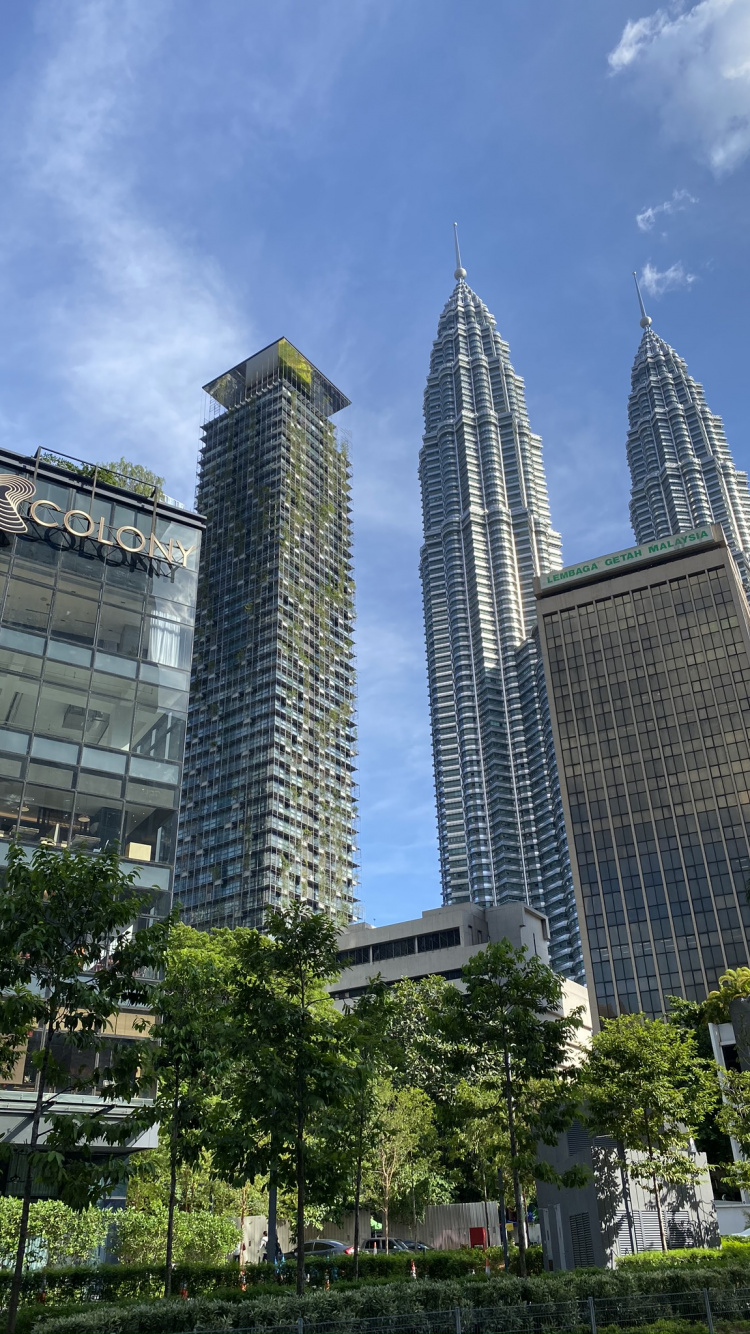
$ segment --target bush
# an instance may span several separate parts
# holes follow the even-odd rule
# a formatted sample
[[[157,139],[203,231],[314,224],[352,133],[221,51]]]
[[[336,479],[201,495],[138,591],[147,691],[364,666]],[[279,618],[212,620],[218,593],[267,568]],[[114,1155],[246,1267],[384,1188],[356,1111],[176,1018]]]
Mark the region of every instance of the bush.
[[[750,1241],[744,1241],[732,1238],[723,1238],[720,1248],[690,1248],[670,1250],[666,1252],[658,1251],[646,1251],[617,1258],[617,1267],[645,1269],[668,1268],[680,1265],[691,1267],[703,1267],[730,1264],[750,1264]]]
[[[176,1212],[174,1230],[174,1257],[177,1263],[220,1264],[239,1242],[239,1227],[229,1218],[204,1211]],[[121,1210],[116,1217],[116,1231],[115,1252],[125,1264],[156,1265],[165,1263],[168,1210],[162,1206],[158,1206],[149,1214],[131,1209]]]
[[[586,1269],[544,1274],[525,1279],[509,1275],[436,1281],[429,1278],[418,1282],[364,1282],[359,1285],[343,1284],[327,1292],[320,1289],[306,1292],[300,1299],[289,1288],[275,1285],[243,1295],[236,1293],[216,1297],[92,1307],[70,1314],[40,1313],[33,1327],[35,1334],[179,1334],[183,1331],[232,1330],[262,1328],[282,1324],[293,1325],[300,1315],[311,1322],[338,1321],[345,1326],[366,1319],[384,1319],[430,1310],[449,1310],[459,1304],[463,1309],[518,1306],[528,1303],[570,1303],[570,1318],[577,1324],[578,1303],[589,1297],[622,1297],[628,1294],[696,1292],[697,1300],[704,1285],[717,1295],[723,1289],[731,1306],[732,1298],[729,1288],[747,1285],[747,1268],[728,1265],[709,1273],[679,1267],[651,1271]],[[627,1320],[627,1302],[622,1302],[622,1317]],[[636,1313],[642,1319],[642,1307],[639,1302]],[[658,1321],[659,1330],[668,1322]]]
[[[103,1243],[113,1214],[93,1207],[77,1212],[58,1200],[38,1200],[32,1202],[29,1215],[28,1254],[40,1248],[52,1268],[67,1263],[85,1264]],[[20,1198],[0,1196],[0,1269],[10,1269],[14,1267],[22,1204]]]

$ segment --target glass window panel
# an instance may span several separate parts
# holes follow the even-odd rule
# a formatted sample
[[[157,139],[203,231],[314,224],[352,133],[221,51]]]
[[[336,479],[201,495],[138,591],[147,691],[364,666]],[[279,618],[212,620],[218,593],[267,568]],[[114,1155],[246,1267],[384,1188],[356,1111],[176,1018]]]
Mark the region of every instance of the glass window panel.
[[[182,558],[177,542],[181,543],[184,550],[190,553],[187,558],[187,571],[197,571],[201,535],[199,531],[177,521],[157,516],[156,527],[156,536],[160,542],[168,548],[170,539],[174,544],[173,550],[176,557]]]
[[[21,535],[17,537],[12,569],[12,579],[17,575],[23,580],[30,578],[42,583],[53,582],[59,559],[60,551],[46,535],[41,539],[31,528],[28,536]],[[66,537],[64,533],[57,536]]]
[[[96,652],[94,662],[95,667],[107,673],[114,673],[119,676],[135,678],[137,669],[136,662],[120,658],[104,653]]]
[[[82,596],[80,590],[62,588],[58,585],[54,600],[51,631],[55,635],[69,639],[78,644],[92,647],[94,642],[98,609],[98,602],[92,598]]]
[[[106,797],[120,798],[122,794],[122,779],[118,778],[105,776],[101,773],[87,773],[81,769],[78,776],[77,789],[79,793],[87,793],[101,798]],[[88,752],[86,747],[84,748],[84,758]]]
[[[57,504],[63,512],[72,506],[70,487],[66,485],[61,485],[37,476],[35,500],[41,499],[50,500]]]
[[[75,644],[57,642],[50,640],[47,646],[47,657],[57,661],[90,667],[92,655],[90,651]]]
[[[149,582],[149,561],[138,556],[128,555],[118,547],[109,552],[106,561],[106,571],[105,590],[111,601],[125,595],[130,606],[142,609]]]
[[[105,601],[102,606],[97,643],[97,647],[104,652],[117,654],[130,658],[137,658],[139,649],[142,618],[140,613],[122,604],[112,604]]]
[[[75,812],[71,836],[72,846],[98,849],[120,840],[122,817],[122,803],[102,793],[94,794],[87,794],[81,791],[80,787],[76,795]]]
[[[83,739],[87,704],[87,680],[82,689],[72,683],[60,684],[45,679],[41,689],[36,719],[36,732],[72,742],[79,742]],[[81,673],[87,678],[89,673]]]
[[[37,700],[39,692],[39,681],[34,676],[9,674],[0,676],[0,727],[16,730],[32,731],[33,727]]]
[[[170,708],[170,696],[182,704],[185,698],[183,692],[160,690],[156,686],[140,683],[138,692],[133,735],[133,752],[151,758],[181,761],[183,752],[185,732],[185,717],[182,708],[178,713]]]
[[[67,844],[69,827],[73,801],[73,793],[35,784],[27,784],[20,813],[19,832],[20,841],[33,844],[44,841],[60,845]]]
[[[13,758],[9,756],[0,754],[0,777],[19,779],[23,770],[24,761],[20,758]]]
[[[94,747],[84,746],[81,764],[89,769],[102,770],[106,772],[124,774],[126,763],[126,756],[115,751],[99,750]]]
[[[162,562],[155,570],[151,582],[151,589],[156,596],[168,598],[176,602],[184,604],[191,608],[195,606],[197,589],[197,572],[193,569],[186,569],[181,566],[168,567]]]
[[[72,769],[45,764],[30,760],[27,771],[27,781],[71,790],[73,786],[74,771]]]
[[[176,788],[158,786],[139,782],[129,779],[126,788],[126,799],[136,804],[161,806],[170,808],[176,806],[178,793]]]
[[[3,628],[0,632],[0,645],[5,649],[13,649],[28,654],[41,656],[44,652],[45,642],[43,637],[22,632]]]
[[[28,579],[13,578],[9,585],[3,612],[3,623],[9,626],[30,629],[43,633],[47,632],[52,595],[52,587],[29,581]]]
[[[114,508],[113,527],[116,529],[122,526],[130,526],[135,527],[148,538],[151,532],[152,516],[150,512],[149,513],[116,504]],[[130,544],[135,544],[135,534],[125,534],[125,540]]]
[[[144,637],[143,656],[163,666],[185,670],[189,669],[191,660],[192,638],[191,628],[153,614],[146,620]]]
[[[140,666],[140,680],[152,683],[172,687],[176,690],[188,692],[190,683],[190,677],[189,673],[145,662]]]
[[[95,671],[93,675],[85,738],[89,745],[108,747],[117,750],[126,750],[130,746],[135,696],[135,683]]]
[[[123,845],[123,855],[133,860],[145,861],[170,862],[173,857],[177,818],[176,811],[153,806],[151,805],[126,805]]]
[[[7,838],[13,834],[16,828],[21,803],[22,785],[20,781],[2,779],[0,783],[0,836]]]
[[[78,764],[78,746],[61,741],[48,739],[38,736],[33,736],[31,746],[31,754],[36,758],[54,761],[64,764]]]
[[[192,628],[193,622],[193,607],[179,601],[173,597],[171,588],[161,589],[154,580],[152,586],[152,593],[147,602],[147,611],[152,616],[186,624]]]
[[[178,765],[165,762],[154,761],[133,756],[130,763],[130,773],[133,777],[143,779],[150,782],[159,782],[177,784],[179,780],[179,769]]]
[[[27,733],[18,733],[0,729],[0,749],[14,753],[25,755],[28,747],[29,737]]]

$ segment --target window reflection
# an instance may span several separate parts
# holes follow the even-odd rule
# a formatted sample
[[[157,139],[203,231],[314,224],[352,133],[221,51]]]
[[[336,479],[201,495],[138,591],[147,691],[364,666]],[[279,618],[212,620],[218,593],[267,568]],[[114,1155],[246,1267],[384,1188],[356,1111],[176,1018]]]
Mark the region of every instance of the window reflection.
[[[3,623],[11,627],[30,629],[46,634],[52,597],[52,590],[50,586],[31,582],[20,578],[11,580],[8,590],[3,615]]]
[[[139,612],[128,609],[121,605],[104,602],[102,606],[97,644],[99,650],[137,659],[140,639],[141,617]]]
[[[34,844],[44,842],[61,845],[67,845],[73,801],[73,793],[34,784],[26,784],[23,805],[20,812],[19,837],[22,842]]]
[[[140,682],[138,690],[133,736],[133,753],[157,759],[180,761],[182,757],[185,733],[185,713],[186,693]]]
[[[89,596],[83,596],[78,580],[61,573],[55,595],[51,629],[51,633],[88,647],[93,645],[94,641],[99,601]]]
[[[36,732],[73,742],[80,742],[83,737],[84,724],[86,717],[87,689],[89,672],[77,668],[80,679],[86,684],[76,687],[76,683],[63,683],[64,672],[60,671],[61,664],[49,662],[40,694],[36,725]]]
[[[22,675],[0,675],[0,726],[25,731],[32,731],[36,706],[39,690],[38,673],[30,672]],[[41,668],[41,660],[36,660],[37,667]]]
[[[125,822],[123,834],[123,851],[125,856],[136,861],[170,862],[174,854],[177,814],[174,809],[175,793],[173,789],[129,782],[127,788],[128,803],[125,812]]]
[[[136,682],[94,671],[86,725],[85,739],[88,744],[126,750],[130,745]]]
[[[83,793],[79,790],[76,797],[75,814],[71,835],[71,842],[74,847],[100,850],[120,840],[122,817],[122,803],[100,795]]]
[[[4,839],[12,836],[16,828],[21,802],[22,782],[13,780],[0,780],[0,834]]]
[[[153,614],[147,618],[147,640],[144,644],[144,657],[161,665],[185,670],[189,669],[191,658],[192,636],[190,628],[169,620],[159,614]]]

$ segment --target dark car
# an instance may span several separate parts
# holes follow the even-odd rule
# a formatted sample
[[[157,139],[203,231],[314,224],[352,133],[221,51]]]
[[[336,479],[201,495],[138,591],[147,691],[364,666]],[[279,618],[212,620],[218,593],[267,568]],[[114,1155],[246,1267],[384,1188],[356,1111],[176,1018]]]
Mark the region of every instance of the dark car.
[[[360,1251],[368,1253],[376,1253],[397,1252],[406,1250],[408,1248],[403,1243],[393,1238],[389,1238],[388,1245],[384,1237],[372,1237],[363,1241],[360,1246]]]
[[[338,1241],[319,1238],[314,1240],[305,1242],[304,1249],[306,1259],[321,1258],[327,1255],[337,1255],[349,1254],[353,1253],[353,1247],[347,1246],[343,1243]],[[298,1257],[296,1248],[285,1253],[284,1260],[294,1260]]]
[[[425,1252],[430,1250],[429,1246],[415,1240],[398,1238],[396,1239],[391,1239],[391,1244],[397,1243],[400,1248],[404,1250],[419,1252]]]

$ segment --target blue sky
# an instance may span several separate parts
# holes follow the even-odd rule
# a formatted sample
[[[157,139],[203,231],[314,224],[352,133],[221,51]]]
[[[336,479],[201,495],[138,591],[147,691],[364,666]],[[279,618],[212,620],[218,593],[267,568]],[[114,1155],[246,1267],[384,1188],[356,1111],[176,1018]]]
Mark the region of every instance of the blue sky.
[[[39,445],[94,459],[126,455],[165,474],[169,492],[191,501],[205,381],[284,333],[353,400],[338,420],[352,438],[358,622],[362,898],[368,918],[383,924],[440,903],[418,569],[420,522],[417,474],[423,388],[436,321],[453,285],[451,223],[458,219],[468,281],[491,308],[526,384],[532,427],[543,435],[553,518],[563,535],[566,562],[630,545],[624,444],[630,368],[640,332],[630,272],[642,272],[655,329],[679,350],[725,422],[737,465],[748,467],[747,335],[750,283],[747,231],[750,142],[750,0],[605,0],[191,0],[31,0],[4,8],[0,97],[0,430],[9,447],[31,452]]]

